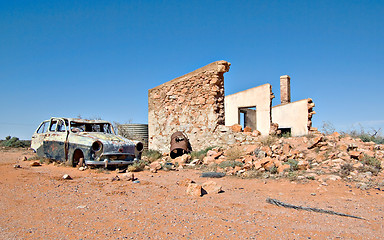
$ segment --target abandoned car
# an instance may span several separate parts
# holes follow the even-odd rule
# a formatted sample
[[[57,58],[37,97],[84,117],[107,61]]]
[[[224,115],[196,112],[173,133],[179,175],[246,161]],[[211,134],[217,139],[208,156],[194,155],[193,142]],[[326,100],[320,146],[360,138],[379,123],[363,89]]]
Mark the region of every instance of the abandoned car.
[[[43,157],[67,163],[75,167],[84,165],[97,166],[114,166],[118,167],[128,165],[140,159],[141,153],[143,150],[143,143],[130,140],[116,134],[110,122],[101,120],[89,120],[70,118],[56,118],[54,117],[49,120],[43,121],[32,136],[31,147],[39,157]]]

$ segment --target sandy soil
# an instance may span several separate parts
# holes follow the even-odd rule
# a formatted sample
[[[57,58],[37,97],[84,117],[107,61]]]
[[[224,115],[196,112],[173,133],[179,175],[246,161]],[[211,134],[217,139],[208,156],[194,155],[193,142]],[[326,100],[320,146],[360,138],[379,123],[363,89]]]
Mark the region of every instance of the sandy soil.
[[[30,167],[31,161],[22,161],[23,156],[32,157],[32,153],[26,150],[3,150],[0,154],[0,239],[227,239],[382,239],[384,235],[384,192],[377,189],[360,190],[343,181],[328,182],[327,186],[321,185],[316,181],[301,183],[282,180],[242,179],[231,177],[226,177],[214,180],[223,187],[224,192],[217,194],[210,194],[197,198],[186,195],[186,187],[180,186],[176,182],[188,178],[201,183],[212,179],[199,178],[201,172],[194,170],[187,170],[152,173],[147,171],[135,173],[139,183],[128,181],[110,181],[117,173],[113,171],[103,172],[94,169],[83,171],[68,167],[45,165],[38,167]],[[320,208],[363,217],[364,220],[313,212],[302,211],[274,206],[265,201],[269,197],[291,204]],[[69,174],[74,180],[62,180],[63,174]],[[15,169],[13,164],[19,164],[22,168]]]

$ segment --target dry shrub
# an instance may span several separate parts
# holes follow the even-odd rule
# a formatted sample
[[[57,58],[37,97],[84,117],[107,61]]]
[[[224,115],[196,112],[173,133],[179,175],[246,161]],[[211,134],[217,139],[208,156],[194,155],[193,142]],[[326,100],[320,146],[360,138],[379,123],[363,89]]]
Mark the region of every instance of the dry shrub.
[[[270,146],[274,144],[274,142],[278,139],[274,136],[264,136],[266,137],[262,137],[260,140],[261,143],[265,146]]]
[[[246,153],[239,147],[233,147],[229,149],[228,149],[225,154],[227,158],[227,160],[235,160],[240,158]]]

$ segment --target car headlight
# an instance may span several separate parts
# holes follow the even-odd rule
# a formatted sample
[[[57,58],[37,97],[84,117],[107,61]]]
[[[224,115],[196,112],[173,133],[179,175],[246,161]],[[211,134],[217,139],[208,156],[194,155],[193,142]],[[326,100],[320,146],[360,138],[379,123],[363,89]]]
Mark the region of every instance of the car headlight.
[[[144,151],[143,150],[144,146],[143,143],[139,142],[135,144],[137,145],[135,147],[138,152]]]
[[[96,152],[100,152],[103,148],[103,144],[99,141],[95,141],[92,145],[92,151]]]

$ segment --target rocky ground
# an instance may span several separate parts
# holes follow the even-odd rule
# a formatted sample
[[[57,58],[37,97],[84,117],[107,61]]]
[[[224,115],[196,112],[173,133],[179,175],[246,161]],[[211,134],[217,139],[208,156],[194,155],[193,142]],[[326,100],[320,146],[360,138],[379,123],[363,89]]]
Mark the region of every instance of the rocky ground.
[[[257,147],[248,146],[248,154],[239,158],[242,163],[237,166],[216,166],[207,162],[215,161],[221,157],[234,157],[225,150],[217,149],[216,154],[223,153],[218,157],[212,151],[203,162],[192,167],[181,164],[176,171],[147,171],[135,172],[133,182],[130,174],[96,169],[79,170],[74,168],[44,163],[40,166],[31,166],[34,161],[23,161],[24,157],[30,158],[34,156],[29,150],[2,149],[0,153],[0,239],[212,239],[265,239],[381,239],[384,234],[383,224],[384,210],[384,193],[379,186],[358,188],[355,176],[364,173],[358,166],[349,169],[349,173],[339,178],[322,178],[330,175],[339,176],[333,166],[342,162],[326,161],[330,159],[340,159],[351,164],[357,159],[349,153],[355,151],[370,154],[359,147],[361,142],[355,142],[344,151],[342,146],[340,151],[349,155],[349,159],[343,154],[321,160],[309,161],[309,153],[316,150],[308,149],[309,145],[316,144],[319,149],[318,156],[328,151],[320,147],[335,148],[328,145],[329,140],[309,139],[304,149],[295,151],[294,140],[278,139],[282,151],[290,145],[287,159],[277,159],[278,148],[268,146],[271,152],[266,148],[267,144]],[[334,211],[364,218],[360,219],[280,207],[267,203],[266,198],[277,199],[286,203]],[[220,178],[201,178],[201,171],[208,166],[228,172],[227,176]],[[291,159],[290,154],[298,157],[296,161],[308,161],[308,164],[297,164],[298,169],[278,171],[279,166],[278,161],[283,165]],[[204,189],[209,181],[215,182],[214,191],[201,196],[191,196],[191,188]],[[382,170],[368,175],[378,183],[383,176]],[[244,174],[251,171],[260,172],[257,178],[244,178]],[[267,162],[273,162],[274,171],[268,170]],[[245,165],[251,161],[247,158],[252,158],[252,168],[246,169]],[[314,171],[313,177],[307,177],[307,171]],[[374,154],[381,152],[372,145]],[[65,174],[69,175],[72,179],[62,179]],[[221,192],[215,191],[220,186]],[[256,164],[262,160],[261,166]],[[289,174],[295,176],[293,180]],[[328,157],[334,154],[329,152]]]

